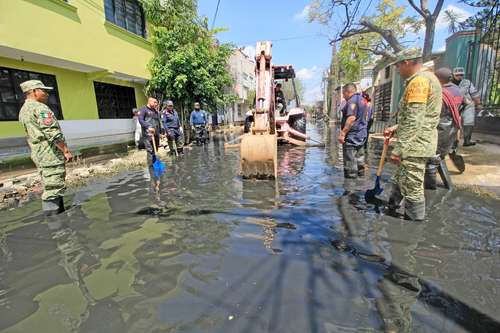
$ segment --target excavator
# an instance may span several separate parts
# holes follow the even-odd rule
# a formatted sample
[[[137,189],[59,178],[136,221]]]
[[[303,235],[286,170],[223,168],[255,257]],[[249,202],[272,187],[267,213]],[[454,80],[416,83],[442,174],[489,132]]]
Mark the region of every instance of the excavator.
[[[240,152],[242,178],[277,179],[277,143],[304,146],[307,138],[305,112],[300,106],[300,102],[294,82],[295,72],[291,65],[276,66],[271,63],[272,58],[271,49],[273,44],[269,41],[261,41],[256,44],[255,68],[256,80],[256,94],[255,107],[252,111],[251,122],[247,133],[241,137]],[[283,112],[283,105],[276,104],[274,85],[276,80],[291,80],[294,89],[295,99],[295,107]]]

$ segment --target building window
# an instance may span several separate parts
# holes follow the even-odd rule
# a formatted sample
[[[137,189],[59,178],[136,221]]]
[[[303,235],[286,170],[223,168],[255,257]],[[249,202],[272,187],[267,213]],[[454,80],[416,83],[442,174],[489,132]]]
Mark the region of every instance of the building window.
[[[133,114],[132,112],[136,105],[135,92],[134,88],[98,82],[94,82],[95,91],[98,109],[99,118],[102,119],[132,118]]]
[[[18,119],[19,112],[25,100],[25,96],[19,86],[22,82],[35,79],[40,80],[47,86],[53,87],[55,89],[50,92],[47,104],[58,120],[63,119],[63,116],[58,93],[56,78],[54,75],[45,74],[14,69],[8,68],[0,67],[0,121],[17,121]]]
[[[143,10],[137,0],[105,0],[105,14],[106,20],[115,24],[133,33],[146,38],[145,22]]]

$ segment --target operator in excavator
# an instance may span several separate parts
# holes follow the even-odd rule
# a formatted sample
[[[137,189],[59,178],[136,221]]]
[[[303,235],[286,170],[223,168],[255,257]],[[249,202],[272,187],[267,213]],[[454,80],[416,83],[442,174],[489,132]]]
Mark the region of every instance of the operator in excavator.
[[[282,85],[281,83],[277,83],[275,87],[275,97],[276,111],[279,111],[280,116],[284,116],[286,113],[286,100],[284,94],[282,90]]]

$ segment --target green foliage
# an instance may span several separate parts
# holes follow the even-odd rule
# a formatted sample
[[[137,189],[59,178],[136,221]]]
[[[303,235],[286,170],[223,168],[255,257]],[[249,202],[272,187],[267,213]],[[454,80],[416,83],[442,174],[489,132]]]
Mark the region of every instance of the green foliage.
[[[287,101],[287,104],[295,100],[295,95],[292,83],[292,79],[287,81],[283,81],[282,84],[282,89],[285,97]],[[305,89],[303,83],[299,78],[294,79],[295,83],[295,87],[300,101],[303,101]]]
[[[365,36],[353,36],[353,37],[343,40],[338,53],[337,54],[339,62],[339,65],[343,73],[342,82],[355,82],[360,80],[361,78],[363,66],[369,63],[372,58],[370,54],[367,50],[370,46],[369,41]]]
[[[228,60],[234,49],[231,44],[219,44],[214,36],[219,30],[208,30],[206,19],[197,17],[195,0],[141,0],[150,25],[150,36],[153,46],[154,56],[148,66],[151,74],[151,78],[147,86],[148,93],[164,98],[173,99],[182,112],[185,108],[191,108],[194,101],[201,101],[208,110],[213,110],[219,105],[227,103],[232,97],[225,88],[232,85],[232,81],[228,68]]]

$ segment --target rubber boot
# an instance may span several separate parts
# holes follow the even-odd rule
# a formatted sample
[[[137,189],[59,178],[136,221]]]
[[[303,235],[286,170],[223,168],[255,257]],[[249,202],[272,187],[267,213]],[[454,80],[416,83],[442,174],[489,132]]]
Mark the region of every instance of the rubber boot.
[[[396,212],[397,209],[400,208],[401,202],[403,198],[399,186],[393,183],[392,187],[392,191],[389,199],[388,206],[388,210],[391,212]]]
[[[65,210],[64,209],[64,208],[61,197],[56,197],[58,198],[47,200],[42,200],[42,208],[45,216],[53,216],[58,214]]]
[[[430,190],[435,190],[437,187],[437,181],[436,177],[437,167],[434,163],[430,162],[426,165],[424,180],[424,188]]]
[[[419,202],[414,202],[407,200],[405,202],[405,219],[413,221],[424,221],[425,217],[425,201]]]
[[[471,139],[472,137],[473,126],[463,126],[463,131],[464,141],[463,145],[464,147],[469,146],[474,146],[476,143]]]
[[[437,169],[443,182],[443,183],[448,190],[452,190],[453,186],[453,185],[445,160],[440,160],[440,163]]]

